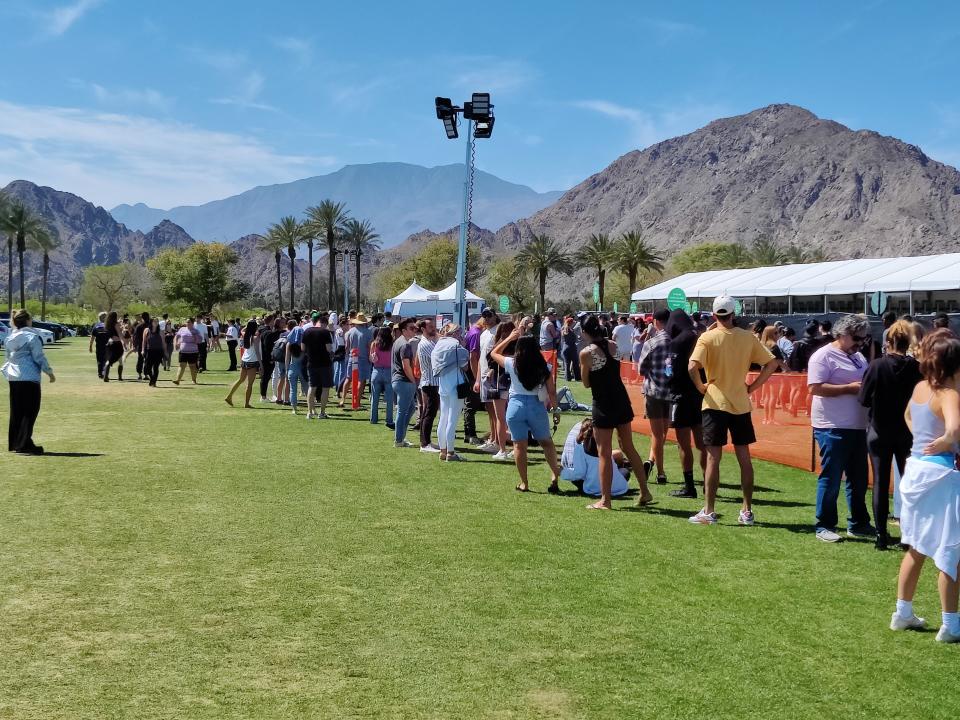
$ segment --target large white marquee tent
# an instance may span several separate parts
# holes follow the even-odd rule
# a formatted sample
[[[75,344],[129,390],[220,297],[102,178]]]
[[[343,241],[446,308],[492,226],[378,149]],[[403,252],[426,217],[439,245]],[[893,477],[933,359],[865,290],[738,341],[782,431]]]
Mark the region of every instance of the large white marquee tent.
[[[688,273],[640,290],[632,295],[634,301],[653,303],[664,301],[672,289],[681,288],[689,300],[704,302],[724,293],[741,300],[750,312],[790,312],[867,311],[873,293],[880,292],[888,296],[891,306],[904,312],[960,311],[960,253],[927,256],[844,260],[817,263]]]

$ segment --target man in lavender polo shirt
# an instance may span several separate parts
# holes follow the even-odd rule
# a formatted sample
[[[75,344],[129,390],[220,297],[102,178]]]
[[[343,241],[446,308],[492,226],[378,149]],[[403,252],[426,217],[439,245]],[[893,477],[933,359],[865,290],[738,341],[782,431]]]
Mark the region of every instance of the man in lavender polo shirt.
[[[868,475],[866,434],[867,414],[858,397],[862,378],[867,368],[867,361],[859,350],[869,333],[869,321],[864,315],[849,315],[841,318],[833,327],[834,340],[814,352],[809,361],[807,381],[812,395],[811,419],[814,435],[820,450],[821,468],[817,486],[815,531],[818,539],[824,542],[837,542],[843,538],[836,532],[838,520],[837,504],[841,479],[846,478],[846,498],[850,515],[847,520],[847,536],[853,538],[874,538],[875,534],[865,502]]]
[[[464,437],[467,444],[475,446],[480,446],[486,444],[477,437],[476,424],[476,411],[483,408],[479,392],[474,391],[474,380],[478,377],[480,350],[480,338],[485,326],[482,319],[472,325],[464,339],[464,344],[469,353],[469,364],[472,375],[470,383],[470,391],[465,401],[464,412]]]

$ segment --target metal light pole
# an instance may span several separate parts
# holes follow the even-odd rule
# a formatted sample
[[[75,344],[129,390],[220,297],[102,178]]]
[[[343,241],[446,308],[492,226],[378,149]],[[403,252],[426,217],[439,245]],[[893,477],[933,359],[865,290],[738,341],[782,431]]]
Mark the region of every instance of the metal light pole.
[[[466,328],[468,321],[467,304],[465,294],[466,273],[467,269],[467,245],[469,226],[469,204],[473,174],[472,170],[473,160],[473,121],[468,119],[468,125],[465,162],[465,171],[463,201],[463,213],[459,236],[456,284],[455,318],[461,328]]]

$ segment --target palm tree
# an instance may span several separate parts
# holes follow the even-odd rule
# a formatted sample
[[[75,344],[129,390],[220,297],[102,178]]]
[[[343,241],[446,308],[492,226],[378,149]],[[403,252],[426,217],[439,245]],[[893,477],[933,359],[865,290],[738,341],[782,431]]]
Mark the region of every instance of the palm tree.
[[[787,262],[788,258],[781,247],[768,238],[764,237],[758,237],[751,246],[750,252],[753,262],[756,266],[778,266]]]
[[[628,278],[630,296],[637,290],[637,278],[640,271],[647,271],[662,272],[664,268],[662,262],[663,258],[644,240],[638,231],[630,231],[621,235],[614,245],[614,257],[618,265],[624,268]]]
[[[283,310],[281,273],[281,266],[282,250],[287,244],[280,239],[275,231],[275,225],[270,228],[265,236],[261,236],[257,246],[262,251],[273,253],[275,260],[276,268],[278,308],[281,314]]]
[[[8,230],[6,221],[10,215],[11,209],[11,205],[6,195],[0,192],[0,231],[4,231],[7,233],[8,255],[8,312],[11,317],[13,306],[12,299],[13,259],[13,233]]]
[[[304,232],[304,241],[307,247],[308,253],[308,309],[312,311],[314,307],[313,290],[313,281],[314,263],[313,258],[314,244],[317,239],[316,235],[312,231],[305,221],[303,224]]]
[[[798,244],[789,244],[783,252],[784,261],[793,264],[804,264],[822,262],[827,259],[825,254],[821,249],[817,248],[810,250],[805,249]]]
[[[18,254],[20,295],[21,306],[25,307],[25,290],[23,260],[27,241],[35,232],[45,230],[41,219],[21,202],[17,201],[13,204],[8,213],[4,214],[0,221],[3,225],[2,229],[16,236],[16,245]]]
[[[308,233],[304,224],[299,222],[292,216],[284,216],[279,222],[272,226],[268,232],[274,234],[281,247],[286,247],[288,256],[290,260],[290,308],[293,309],[295,304],[295,269],[296,249],[304,240]]]
[[[557,242],[545,234],[535,235],[520,251],[516,257],[517,264],[523,271],[535,273],[538,277],[539,285],[540,311],[543,311],[545,304],[545,289],[547,276],[550,271],[560,272],[567,275],[572,275],[574,267],[570,257]]]
[[[336,259],[337,243],[349,215],[344,204],[325,199],[319,205],[310,207],[306,209],[308,233],[320,240],[328,255],[328,306],[333,309],[336,305]]]
[[[596,268],[598,280],[598,298],[599,306],[603,308],[606,272],[613,259],[613,246],[607,234],[592,234],[587,242],[575,255],[575,260],[578,264]]]
[[[356,257],[356,308],[360,309],[361,299],[361,259],[363,255],[367,255],[380,248],[379,235],[375,233],[369,221],[350,218],[345,223],[342,238],[345,244],[345,248],[353,252]]]
[[[54,232],[41,228],[33,233],[30,238],[30,249],[42,251],[43,255],[43,269],[41,303],[41,321],[45,321],[45,312],[47,296],[47,286],[49,267],[49,253],[59,246],[59,237]]]

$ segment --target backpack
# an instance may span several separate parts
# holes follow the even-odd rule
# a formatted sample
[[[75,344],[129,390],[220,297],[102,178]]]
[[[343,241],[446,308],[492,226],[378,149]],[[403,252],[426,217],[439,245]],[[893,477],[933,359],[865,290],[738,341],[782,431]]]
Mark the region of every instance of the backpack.
[[[285,359],[285,354],[287,342],[286,337],[280,337],[275,342],[271,352],[271,359],[275,362],[283,363]]]
[[[566,386],[562,386],[557,392],[557,405],[561,411],[571,411],[576,410],[583,411],[587,411],[591,409],[590,407],[579,403],[576,401],[571,390]]]

